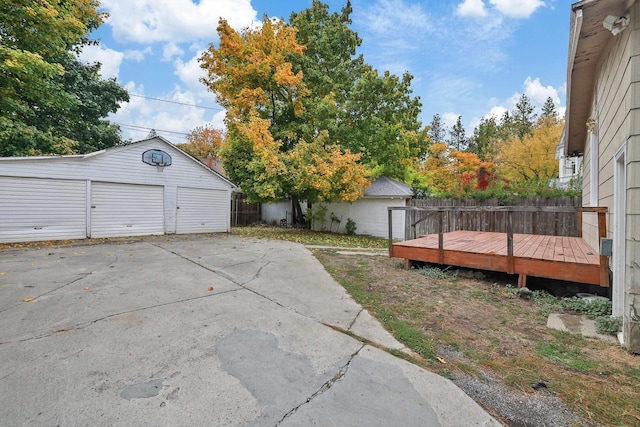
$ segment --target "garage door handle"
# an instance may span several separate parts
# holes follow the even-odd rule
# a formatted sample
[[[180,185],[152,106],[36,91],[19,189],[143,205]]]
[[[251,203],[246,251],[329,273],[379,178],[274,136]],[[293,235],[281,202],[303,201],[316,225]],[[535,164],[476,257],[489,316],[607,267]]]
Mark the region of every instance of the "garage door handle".
[[[180,207],[175,208],[178,209],[180,209]]]
[[[96,208],[96,205],[91,205],[91,208]]]

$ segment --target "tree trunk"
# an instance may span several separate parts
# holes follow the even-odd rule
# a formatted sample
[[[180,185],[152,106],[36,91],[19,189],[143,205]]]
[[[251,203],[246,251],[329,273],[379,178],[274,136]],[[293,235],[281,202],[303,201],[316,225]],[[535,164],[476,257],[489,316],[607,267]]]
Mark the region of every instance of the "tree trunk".
[[[306,226],[306,222],[302,212],[300,202],[297,197],[291,196],[293,214],[292,217],[292,223],[294,226],[297,225]]]

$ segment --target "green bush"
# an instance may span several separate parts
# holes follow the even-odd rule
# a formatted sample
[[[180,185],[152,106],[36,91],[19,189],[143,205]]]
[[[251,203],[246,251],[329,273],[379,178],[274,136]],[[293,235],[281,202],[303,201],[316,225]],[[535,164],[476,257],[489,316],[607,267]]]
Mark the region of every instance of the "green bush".
[[[622,330],[622,317],[602,316],[597,318],[596,319],[596,331],[600,334],[615,335]]]
[[[348,218],[347,221],[345,228],[348,235],[354,235],[355,233],[356,228],[357,230],[356,222],[350,218]]]

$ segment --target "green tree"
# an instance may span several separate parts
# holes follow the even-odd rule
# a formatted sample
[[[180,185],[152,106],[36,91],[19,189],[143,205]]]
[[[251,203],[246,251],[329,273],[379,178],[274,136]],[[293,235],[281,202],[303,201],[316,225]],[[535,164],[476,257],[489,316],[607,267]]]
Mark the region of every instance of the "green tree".
[[[446,135],[446,130],[441,121],[441,118],[439,114],[435,114],[432,119],[429,126],[428,135],[430,138],[431,142],[436,143],[440,143],[445,141]]]
[[[260,28],[239,33],[232,29],[224,19],[218,25],[220,44],[218,48],[212,45],[200,58],[201,66],[208,74],[202,80],[226,109],[227,139],[221,154],[228,175],[253,200],[278,200],[288,195],[293,198],[298,221],[303,220],[297,200],[306,200],[310,202],[335,200],[352,201],[359,197],[368,183],[364,175],[364,169],[358,162],[359,156],[339,146],[329,138],[329,132],[324,129],[308,134],[300,126],[300,118],[304,116],[311,93],[303,80],[303,72],[295,70],[290,59],[303,54],[304,47],[297,43],[294,29],[281,21],[273,21],[265,16]]]
[[[365,177],[383,174],[402,179],[425,150],[428,137],[418,118],[421,106],[419,98],[413,97],[410,87],[412,76],[406,73],[400,78],[387,72],[381,75],[355,53],[362,40],[349,28],[351,9],[350,1],[339,13],[329,13],[329,6],[314,0],[310,9],[291,15],[292,27],[281,21],[274,22],[264,17],[262,28],[236,33],[223,19],[217,29],[221,39],[219,49],[212,45],[199,59],[208,76],[202,80],[216,95],[227,111],[228,138],[222,153],[225,169],[251,199],[274,200],[288,195],[292,198],[295,212],[299,211],[299,200],[315,201],[355,200],[369,183]]]
[[[522,94],[518,102],[512,111],[511,117],[515,133],[515,136],[522,140],[524,136],[531,133],[536,120],[536,115],[534,111],[534,107],[531,103],[528,97],[524,94]]]
[[[498,136],[499,129],[494,117],[484,117],[474,130],[474,134],[469,143],[468,151],[476,154],[481,161],[485,161],[490,155],[491,149]]]
[[[296,40],[305,47],[304,55],[291,59],[303,73],[303,81],[312,93],[305,103],[305,112],[297,121],[298,136],[306,139],[322,130],[327,130],[330,141],[361,155],[361,162],[366,165],[369,176],[386,175],[403,181],[415,162],[425,154],[428,140],[426,131],[418,119],[421,108],[419,97],[413,97],[410,85],[413,78],[408,72],[400,78],[387,72],[380,74],[364,61],[356,51],[362,41],[355,32],[350,29],[352,8],[349,0],[339,13],[330,13],[327,4],[314,0],[310,9],[291,15],[290,23],[296,28]]]
[[[541,114],[539,120],[545,121],[549,120],[557,123],[559,120],[559,116],[554,103],[551,97],[548,97],[543,105]]]
[[[20,0],[5,0],[0,7],[0,156],[48,154],[64,154],[89,151],[120,142],[119,129],[99,119],[116,110],[120,101],[128,100],[128,94],[112,81],[99,81],[98,64],[86,65],[79,63],[75,57],[82,45],[88,43],[87,34],[102,23],[105,14],[96,11],[99,3],[95,0],[52,1]]]
[[[450,138],[448,142],[450,147],[451,147],[457,151],[461,151],[465,149],[467,145],[466,131],[462,123],[461,116],[458,116],[455,124],[454,124],[449,132]]]

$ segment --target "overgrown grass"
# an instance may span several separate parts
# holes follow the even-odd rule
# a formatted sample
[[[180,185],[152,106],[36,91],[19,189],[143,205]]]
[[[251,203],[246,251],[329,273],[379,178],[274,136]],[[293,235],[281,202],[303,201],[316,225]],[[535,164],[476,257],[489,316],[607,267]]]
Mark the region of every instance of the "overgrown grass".
[[[530,299],[515,297],[514,290],[482,281],[460,279],[453,281],[446,274],[418,269],[409,271],[396,268],[397,261],[388,259],[344,256],[328,251],[316,251],[316,255],[333,277],[401,342],[424,358],[414,362],[454,380],[457,375],[472,375],[482,380],[488,373],[525,399],[533,392],[531,384],[543,380],[548,386],[548,391],[561,400],[572,410],[594,425],[640,426],[640,370],[637,357],[614,345],[546,328],[548,310],[597,314],[608,311],[606,303],[589,303],[576,299],[561,299],[542,292],[534,293]],[[461,355],[447,357],[447,365],[442,365],[437,358],[444,347]]]
[[[233,227],[231,233],[237,235],[260,238],[265,238],[290,241],[307,245],[315,245],[335,247],[368,248],[388,248],[388,243],[387,239],[362,235],[347,235],[303,229],[282,227],[260,226],[252,226],[250,227]]]

